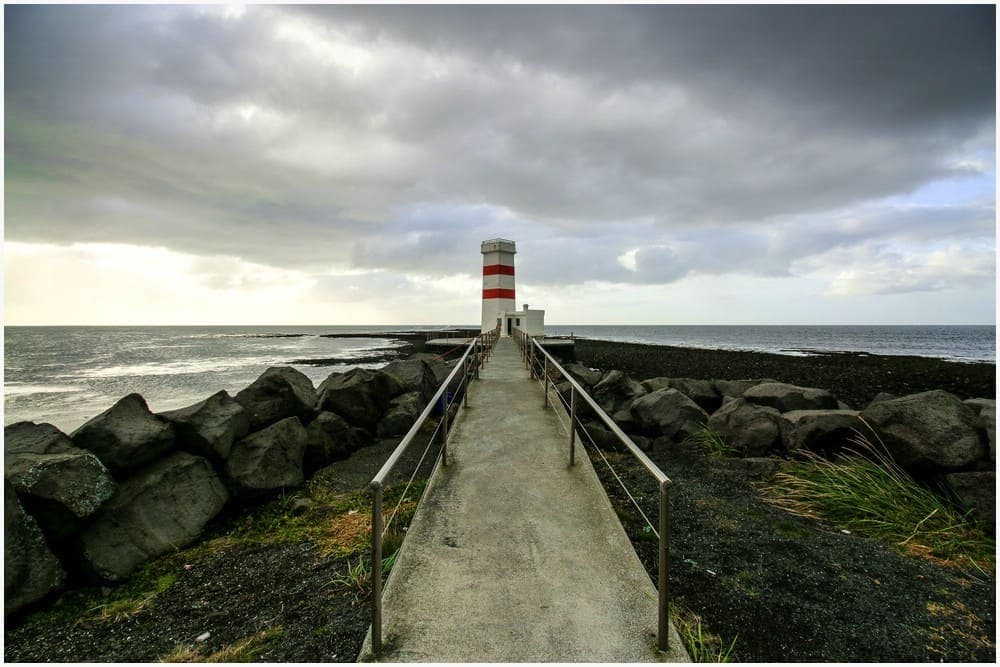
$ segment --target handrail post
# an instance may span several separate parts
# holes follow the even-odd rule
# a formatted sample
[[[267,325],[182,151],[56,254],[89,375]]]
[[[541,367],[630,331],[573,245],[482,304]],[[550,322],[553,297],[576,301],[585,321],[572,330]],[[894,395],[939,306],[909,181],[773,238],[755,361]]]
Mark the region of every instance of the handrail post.
[[[378,482],[372,482],[371,487],[373,494],[371,529],[372,533],[371,555],[372,559],[372,588],[373,604],[372,627],[372,652],[377,657],[382,651],[382,578],[381,563],[382,541],[382,485]]]
[[[658,568],[658,648],[662,651],[667,651],[669,646],[669,605],[668,554],[670,519],[670,489],[671,481],[667,478],[659,485],[659,515]]]
[[[549,380],[548,377],[548,358],[543,356],[543,388],[544,400],[543,407],[547,408],[549,406],[548,385]]]
[[[447,448],[449,429],[449,413],[450,405],[448,399],[448,390],[446,389],[442,397],[444,407],[443,412],[442,460],[442,465],[447,466],[448,464],[448,455]]]
[[[570,462],[570,466],[575,465],[575,436],[576,414],[576,389],[571,383],[570,415],[569,436]]]
[[[471,360],[469,359],[462,363],[465,367],[465,385],[463,405],[467,408],[469,404],[469,391],[471,387],[472,376],[471,367]]]

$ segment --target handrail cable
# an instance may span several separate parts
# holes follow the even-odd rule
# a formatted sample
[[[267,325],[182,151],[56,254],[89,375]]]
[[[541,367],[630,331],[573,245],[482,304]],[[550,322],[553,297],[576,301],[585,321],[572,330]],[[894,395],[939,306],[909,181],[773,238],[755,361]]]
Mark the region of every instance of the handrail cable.
[[[614,477],[653,533],[659,539],[659,533],[650,520],[638,502],[629,490],[622,479],[606,457],[602,449],[597,445],[592,436],[583,423],[581,419],[577,417],[576,422],[581,427],[577,430],[584,435],[589,440],[592,447],[600,456],[611,473]],[[568,415],[571,408],[560,392],[556,390],[556,395],[566,410]],[[565,430],[566,426],[561,415],[557,411],[553,410],[560,424]]]

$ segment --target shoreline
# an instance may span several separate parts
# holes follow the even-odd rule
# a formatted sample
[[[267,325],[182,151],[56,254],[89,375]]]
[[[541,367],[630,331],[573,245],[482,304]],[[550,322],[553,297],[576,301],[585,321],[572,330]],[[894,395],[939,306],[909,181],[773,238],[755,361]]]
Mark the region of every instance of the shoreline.
[[[969,362],[911,355],[884,355],[855,351],[823,352],[801,355],[621,342],[577,337],[575,347],[576,361],[601,370],[619,369],[639,381],[654,377],[685,377],[699,379],[731,379],[768,378],[797,385],[827,389],[839,399],[857,410],[863,408],[880,392],[902,395],[942,388],[962,398],[993,398],[996,394],[996,363],[985,361]]]

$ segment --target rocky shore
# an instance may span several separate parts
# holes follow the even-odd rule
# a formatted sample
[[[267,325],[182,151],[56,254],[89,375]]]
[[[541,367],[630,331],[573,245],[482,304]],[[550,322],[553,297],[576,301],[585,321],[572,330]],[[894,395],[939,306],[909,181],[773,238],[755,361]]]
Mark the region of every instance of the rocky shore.
[[[140,395],[129,395],[69,435],[49,425],[24,422],[5,427],[5,634],[8,660],[160,660],[212,630],[201,649],[223,648],[253,629],[283,628],[251,660],[353,661],[367,625],[364,588],[342,584],[353,554],[364,554],[362,525],[353,519],[365,485],[451,369],[435,355],[418,353],[380,369],[333,373],[317,387],[291,367],[272,367],[233,398],[223,391],[183,409],[153,415]],[[676,482],[672,586],[709,627],[729,638],[743,636],[735,656],[742,660],[990,660],[996,651],[985,630],[993,627],[994,575],[971,577],[901,556],[890,548],[788,517],[761,502],[757,484],[799,450],[833,456],[860,415],[866,417],[913,476],[946,479],[986,526],[995,503],[995,365],[959,364],[924,358],[841,354],[802,357],[612,343],[580,339],[569,371]],[[137,611],[94,618],[89,600],[134,586],[144,590]],[[736,458],[715,461],[684,441],[706,423],[728,438]],[[625,504],[619,513],[647,567],[656,566],[648,536]],[[643,476],[592,421],[592,433],[627,479],[643,485]],[[350,549],[320,547],[328,525]],[[276,543],[268,536],[288,524],[302,527]],[[756,637],[762,629],[778,635],[792,628],[788,641]],[[851,641],[859,625],[868,628],[873,641]],[[263,526],[256,539],[244,540],[247,525]],[[612,480],[604,480],[610,497],[622,500]],[[86,622],[62,614],[79,606]],[[906,622],[912,630],[895,634],[893,628]],[[889,612],[893,597],[902,607]]]

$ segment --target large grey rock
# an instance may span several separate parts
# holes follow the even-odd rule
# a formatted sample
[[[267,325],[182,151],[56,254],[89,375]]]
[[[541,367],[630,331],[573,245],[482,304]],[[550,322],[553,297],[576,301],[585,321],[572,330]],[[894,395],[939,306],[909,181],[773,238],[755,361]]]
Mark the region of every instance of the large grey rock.
[[[173,423],[177,437],[178,447],[199,455],[205,456],[217,461],[222,461],[228,458],[233,443],[250,432],[250,419],[245,409],[223,389],[204,400],[185,408],[161,413],[160,416]]]
[[[380,370],[391,375],[398,379],[406,392],[419,392],[425,405],[430,400],[440,384],[429,362],[423,358],[392,361]]]
[[[446,361],[439,355],[431,353],[418,353],[410,356],[408,360],[420,360],[425,362],[433,372],[435,377],[435,386],[438,387],[443,383],[454,367],[454,361]]]
[[[592,396],[595,401],[609,416],[627,407],[636,399],[647,393],[640,383],[633,380],[626,374],[619,370],[611,370],[604,374],[599,382],[592,388]]]
[[[639,397],[631,403],[631,412],[641,429],[648,434],[656,434],[669,437],[675,441],[679,441],[697,432],[708,421],[708,414],[689,398],[676,389],[666,388]]]
[[[995,466],[996,458],[996,403],[995,399],[978,398],[964,400],[963,403],[973,408],[979,414],[979,425],[985,434],[987,439],[988,449],[988,461]]]
[[[226,472],[240,496],[255,496],[279,488],[300,486],[304,480],[303,464],[308,438],[307,432],[297,417],[288,417],[235,443],[226,464]]]
[[[391,400],[387,409],[377,426],[376,435],[380,438],[405,435],[420,415],[426,404],[420,392],[410,392],[401,395]]]
[[[310,475],[317,470],[339,460],[346,458],[355,451],[373,443],[373,437],[368,431],[351,425],[336,413],[322,411],[307,427],[307,443],[303,463],[305,475]]]
[[[708,426],[729,445],[747,457],[763,457],[771,450],[781,448],[780,414],[776,409],[753,404],[741,398],[735,398],[728,402],[711,415],[708,420]]]
[[[41,531],[34,519],[25,513],[11,484],[5,479],[4,543],[5,615],[14,612],[45,597],[48,593],[60,587],[65,582],[65,574],[59,562],[48,547]]]
[[[995,534],[996,516],[996,484],[994,471],[982,471],[980,472],[958,472],[945,475],[945,481],[961,501],[966,510],[971,510],[974,516],[990,534]]]
[[[289,417],[299,417],[306,421],[311,417],[317,401],[317,393],[310,379],[302,373],[291,367],[270,367],[249,386],[237,393],[235,400],[246,410],[250,423],[250,431],[256,431]]]
[[[892,400],[899,397],[895,394],[883,391],[876,394],[869,403],[869,405],[873,405],[873,404],[888,400]]]
[[[74,445],[93,452],[115,476],[120,477],[160,458],[172,450],[176,441],[172,424],[150,412],[145,400],[139,394],[133,393],[122,398],[114,406],[87,422],[70,435]]]
[[[392,399],[406,391],[404,385],[394,376],[379,370],[356,368],[346,373],[330,375],[319,387],[318,409],[325,411],[331,411],[340,415],[353,424],[373,430]]]
[[[653,392],[660,389],[667,388],[677,389],[701,407],[705,411],[710,414],[720,407],[722,403],[722,396],[716,388],[714,381],[689,378],[680,378],[658,377],[645,380],[641,383],[647,392]]]
[[[775,408],[781,412],[788,412],[794,410],[809,410],[838,409],[837,399],[829,392],[823,389],[797,386],[785,383],[774,382],[758,384],[746,390],[743,395],[746,400],[757,405]]]
[[[765,383],[772,383],[777,381],[772,379],[749,379],[729,380],[717,379],[712,382],[716,390],[723,398],[728,397],[739,398],[743,396],[744,392],[754,386]]]
[[[58,506],[74,517],[81,519],[91,515],[115,493],[116,483],[104,465],[91,452],[73,447],[73,451],[51,454],[7,453],[4,460],[4,475],[22,497],[26,496]]]
[[[786,450],[790,452],[803,449],[828,455],[835,454],[856,435],[855,429],[861,429],[863,425],[858,418],[859,412],[854,410],[795,410],[781,414],[781,423],[782,439]]]
[[[602,377],[601,371],[592,369],[578,362],[572,362],[563,365],[563,368],[586,389],[590,389],[600,381]]]
[[[935,390],[875,403],[864,410],[861,416],[878,434],[897,463],[911,470],[952,470],[968,466],[987,455],[987,448],[980,438],[978,430],[978,416],[974,410],[952,394],[941,390]]]
[[[100,511],[94,521],[81,535],[81,554],[89,570],[99,578],[110,581],[120,581],[145,561],[188,545],[198,537],[207,523],[224,507],[228,496],[224,486],[207,460],[184,452],[176,452],[138,472],[120,485],[116,494]]]
[[[70,438],[53,425],[46,423],[37,424],[29,421],[22,421],[4,427],[4,452],[6,456],[15,453],[46,454],[62,453],[79,449],[75,446]]]

